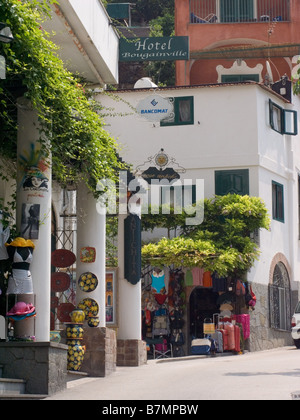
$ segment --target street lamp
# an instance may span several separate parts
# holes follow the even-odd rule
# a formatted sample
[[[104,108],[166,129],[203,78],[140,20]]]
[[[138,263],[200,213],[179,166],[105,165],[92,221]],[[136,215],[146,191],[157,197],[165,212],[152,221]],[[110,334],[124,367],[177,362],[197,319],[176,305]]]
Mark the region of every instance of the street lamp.
[[[5,24],[0,22],[0,42],[7,43],[9,43],[13,41],[14,40],[10,27]]]

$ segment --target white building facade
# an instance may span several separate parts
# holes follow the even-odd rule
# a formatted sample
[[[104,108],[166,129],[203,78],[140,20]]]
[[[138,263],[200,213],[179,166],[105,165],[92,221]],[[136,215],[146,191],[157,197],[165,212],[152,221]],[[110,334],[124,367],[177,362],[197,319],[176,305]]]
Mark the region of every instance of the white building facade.
[[[106,116],[106,129],[122,147],[121,157],[135,169],[145,170],[153,165],[154,158],[162,149],[170,159],[169,167],[180,173],[180,180],[190,179],[194,185],[197,179],[204,179],[204,197],[233,192],[262,198],[268,209],[271,221],[270,231],[260,231],[255,239],[259,244],[261,251],[260,259],[246,276],[258,298],[255,309],[251,314],[251,325],[250,350],[260,350],[290,344],[290,317],[298,299],[299,269],[299,179],[300,161],[299,136],[297,130],[300,106],[298,97],[292,97],[292,103],[265,86],[254,82],[223,84],[170,88],[138,89],[114,92],[113,96],[122,99],[115,102],[109,95],[101,95],[98,100],[107,107],[112,107],[119,116]],[[174,98],[175,117],[166,124],[150,120],[133,111],[150,95],[158,95],[164,98]],[[186,104],[180,108],[180,101]]]

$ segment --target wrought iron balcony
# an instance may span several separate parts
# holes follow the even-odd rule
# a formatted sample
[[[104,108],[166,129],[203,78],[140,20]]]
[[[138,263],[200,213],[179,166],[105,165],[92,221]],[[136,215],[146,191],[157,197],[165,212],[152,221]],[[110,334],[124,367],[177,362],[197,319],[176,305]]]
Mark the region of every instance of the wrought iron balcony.
[[[190,0],[190,23],[239,23],[262,22],[270,22],[274,21],[285,22],[290,22],[290,0]]]

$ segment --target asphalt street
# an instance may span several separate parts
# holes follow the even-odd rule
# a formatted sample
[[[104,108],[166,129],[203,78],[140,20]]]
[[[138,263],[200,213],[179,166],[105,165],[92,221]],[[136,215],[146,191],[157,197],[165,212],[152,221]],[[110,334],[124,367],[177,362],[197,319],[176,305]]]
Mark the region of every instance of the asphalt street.
[[[284,347],[276,349],[239,355],[218,357],[189,357],[173,359],[151,360],[145,365],[137,367],[117,367],[115,372],[104,378],[85,378],[70,382],[66,390],[43,400],[92,400],[103,401],[130,400],[132,405],[137,400],[162,401],[221,400],[295,400],[295,393],[300,392],[300,351],[293,347]]]

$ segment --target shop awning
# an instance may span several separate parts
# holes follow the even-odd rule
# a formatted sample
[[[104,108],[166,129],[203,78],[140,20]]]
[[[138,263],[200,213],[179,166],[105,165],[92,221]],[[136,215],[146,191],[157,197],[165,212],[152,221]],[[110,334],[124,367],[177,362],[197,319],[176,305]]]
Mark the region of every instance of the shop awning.
[[[211,50],[191,51],[190,56],[191,59],[236,59],[240,58],[244,59],[251,58],[260,58],[283,57],[292,57],[300,54],[300,44],[271,44],[273,45],[262,46],[244,45],[225,47],[220,48]]]

